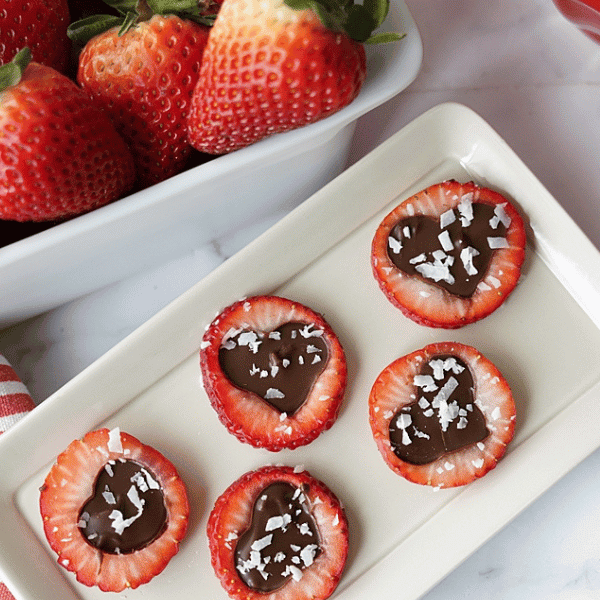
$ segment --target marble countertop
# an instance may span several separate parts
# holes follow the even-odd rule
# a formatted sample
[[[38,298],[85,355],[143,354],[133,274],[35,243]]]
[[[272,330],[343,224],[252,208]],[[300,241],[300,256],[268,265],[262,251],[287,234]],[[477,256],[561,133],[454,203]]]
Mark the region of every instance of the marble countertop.
[[[359,120],[348,163],[352,164],[427,109],[446,101],[460,102],[476,111],[502,136],[578,224],[596,247],[600,248],[600,47],[581,33],[558,12],[550,0],[506,0],[502,2],[406,0],[423,39],[424,57],[420,74],[407,90]],[[600,597],[600,449],[563,478],[424,597],[428,600],[503,598],[514,599],[575,600]],[[5,354],[28,387],[35,401],[41,402],[141,324],[282,217],[283,212],[195,249],[192,253],[115,284],[0,332],[0,352]]]

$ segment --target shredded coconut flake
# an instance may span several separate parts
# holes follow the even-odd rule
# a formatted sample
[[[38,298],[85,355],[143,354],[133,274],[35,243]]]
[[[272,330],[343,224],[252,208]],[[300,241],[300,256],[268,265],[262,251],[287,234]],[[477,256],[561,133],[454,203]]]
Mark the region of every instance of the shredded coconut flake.
[[[116,504],[116,499],[114,495],[110,490],[106,489],[102,494],[102,495],[104,499],[107,504],[112,505]]]
[[[473,209],[472,204],[473,194],[469,193],[462,196],[460,203],[458,205],[458,209],[462,226],[467,228],[471,223],[473,219]]]
[[[416,375],[413,379],[413,384],[420,388],[425,392],[431,392],[437,390],[438,388],[437,384],[434,381],[433,377],[426,375]]]
[[[417,264],[426,261],[427,257],[425,253],[422,253],[418,255],[410,259],[409,258],[409,263],[412,264]]]
[[[108,448],[109,452],[119,453],[123,453],[123,449],[121,441],[120,433],[120,429],[117,427],[109,431]]]
[[[473,257],[479,255],[480,253],[478,250],[470,246],[461,249],[460,258],[463,264],[464,269],[468,275],[475,275],[479,272],[476,269],[473,264]]]
[[[388,245],[391,251],[395,254],[399,254],[401,251],[403,246],[402,245],[401,241],[392,236],[388,236]]]
[[[265,527],[265,531],[269,532],[278,529],[285,529],[292,519],[291,515],[286,513],[286,514],[269,518],[267,522]]]
[[[454,246],[452,242],[448,231],[444,231],[437,236],[439,240],[443,250],[449,252],[453,250]]]
[[[506,203],[496,205],[494,212],[494,216],[489,220],[490,226],[495,230],[501,222],[506,228],[510,227],[511,219],[505,210]]]
[[[268,534],[270,535],[265,536],[254,541],[251,546],[252,550],[259,552],[270,545],[272,542],[273,534]]]
[[[455,212],[451,209],[440,215],[440,226],[442,229],[453,223],[456,219]]]
[[[490,249],[508,248],[509,244],[506,238],[502,237],[487,237],[488,244]]]

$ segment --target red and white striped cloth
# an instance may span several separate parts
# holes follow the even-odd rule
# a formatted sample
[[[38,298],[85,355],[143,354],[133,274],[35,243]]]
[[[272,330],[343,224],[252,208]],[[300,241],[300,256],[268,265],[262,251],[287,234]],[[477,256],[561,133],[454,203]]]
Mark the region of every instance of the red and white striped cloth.
[[[4,356],[0,354],[0,435],[4,432],[35,407],[28,390]],[[14,600],[14,598],[3,583],[0,580],[0,600]]]

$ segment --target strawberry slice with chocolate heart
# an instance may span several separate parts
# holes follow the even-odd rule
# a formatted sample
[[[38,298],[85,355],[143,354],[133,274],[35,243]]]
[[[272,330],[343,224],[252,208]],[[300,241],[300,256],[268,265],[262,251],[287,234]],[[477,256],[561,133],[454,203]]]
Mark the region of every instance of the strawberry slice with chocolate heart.
[[[514,206],[499,193],[471,182],[461,184],[453,179],[431,186],[404,201],[387,215],[378,227],[372,242],[371,264],[375,278],[388,299],[408,317],[421,325],[451,329],[461,327],[487,316],[500,306],[517,285],[525,255],[526,234],[523,220]]]
[[[231,598],[249,600],[320,600],[329,597],[338,585],[346,561],[348,549],[348,527],[345,513],[337,497],[325,484],[311,476],[307,471],[286,466],[267,466],[245,474],[236,481],[217,499],[208,521],[207,530],[212,566],[222,585]]]
[[[187,529],[189,508],[185,487],[172,463],[156,450],[117,428],[112,430],[104,429],[88,433],[82,440],[75,440],[57,458],[41,487],[40,507],[45,535],[51,547],[58,555],[58,563],[75,574],[78,581],[88,586],[97,586],[103,591],[119,592],[146,583],[162,571],[176,553]]]
[[[371,390],[369,401],[369,415],[372,432],[379,450],[388,466],[398,474],[415,483],[443,488],[464,485],[484,475],[498,464],[514,434],[515,420],[515,405],[509,385],[498,369],[473,347],[453,342],[441,342],[432,344],[395,360],[380,373]]]
[[[227,429],[241,441],[273,451],[305,445],[332,426],[337,417],[346,387],[347,370],[345,356],[339,340],[323,317],[305,306],[291,300],[275,296],[255,296],[234,303],[217,316],[207,329],[200,349],[200,362],[204,385],[212,406]]]

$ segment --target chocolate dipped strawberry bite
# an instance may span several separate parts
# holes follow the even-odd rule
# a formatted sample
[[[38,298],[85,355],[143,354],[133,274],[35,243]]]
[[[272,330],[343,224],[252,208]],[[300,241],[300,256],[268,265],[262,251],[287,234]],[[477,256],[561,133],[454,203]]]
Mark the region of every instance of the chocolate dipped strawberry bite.
[[[330,596],[337,587],[346,562],[348,547],[348,525],[343,507],[333,492],[323,483],[313,477],[305,470],[286,466],[267,466],[245,474],[227,488],[217,500],[209,518],[207,530],[212,566],[222,585],[231,598],[249,600],[322,600]]]
[[[200,361],[204,385],[212,406],[225,427],[242,442],[273,451],[301,446],[309,443],[332,426],[337,417],[346,387],[347,369],[344,352],[338,338],[323,317],[300,303],[276,296],[256,296],[234,303],[219,314],[209,326],[204,336],[200,352]]]
[[[375,278],[387,298],[408,317],[422,325],[449,329],[458,328],[486,317],[500,306],[517,285],[525,255],[526,235],[523,220],[514,206],[502,194],[471,182],[462,184],[453,179],[431,186],[407,199],[388,214],[379,225],[372,242],[371,263]]]
[[[142,443],[134,437],[115,428],[90,432],[81,440],[75,440],[57,458],[40,490],[40,507],[45,535],[51,547],[58,555],[58,563],[75,574],[78,581],[88,586],[97,586],[103,591],[119,592],[146,583],[161,572],[176,553],[187,529],[189,506],[185,487],[172,463],[156,450]]]
[[[508,383],[494,364],[473,347],[453,342],[438,342],[396,359],[380,373],[372,388],[369,399],[369,420],[376,444],[386,464],[395,472],[411,482],[441,488],[461,486],[481,477],[496,466],[513,437],[516,417],[514,400]]]

